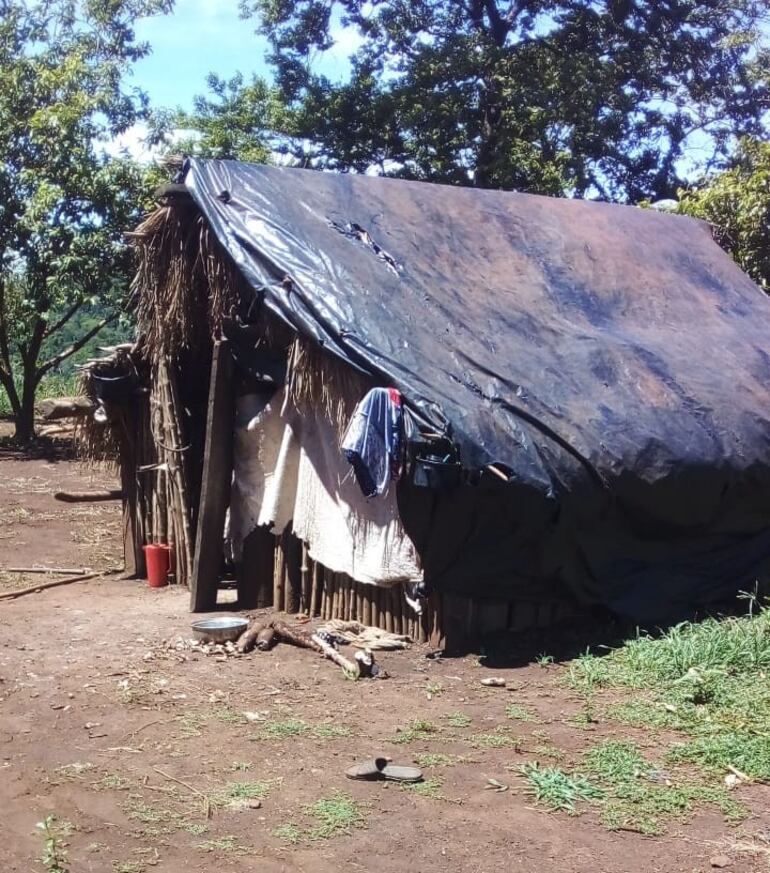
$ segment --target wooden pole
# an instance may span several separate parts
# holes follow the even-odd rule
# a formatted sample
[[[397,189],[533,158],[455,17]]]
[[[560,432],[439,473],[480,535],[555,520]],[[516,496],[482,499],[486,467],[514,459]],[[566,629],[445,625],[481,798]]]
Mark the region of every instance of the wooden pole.
[[[285,559],[283,539],[279,536],[276,540],[273,585],[273,606],[278,611],[283,610],[284,602],[284,571]]]
[[[191,611],[201,611],[211,609],[216,605],[219,576],[221,567],[225,516],[229,503],[233,461],[234,404],[233,379],[233,363],[228,340],[219,340],[214,343],[209,393],[203,468],[194,561],[191,583]]]
[[[319,600],[321,596],[322,584],[322,568],[320,564],[316,562],[312,562],[312,587],[311,592],[309,614],[311,618],[316,616],[319,612]]]

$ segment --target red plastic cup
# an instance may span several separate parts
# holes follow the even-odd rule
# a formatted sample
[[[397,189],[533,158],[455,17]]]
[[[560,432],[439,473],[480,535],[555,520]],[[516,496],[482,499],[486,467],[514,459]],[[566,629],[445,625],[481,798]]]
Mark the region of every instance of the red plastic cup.
[[[170,567],[170,557],[171,547],[166,544],[150,544],[143,546],[146,561],[148,585],[152,588],[159,588],[168,585],[168,579]]]

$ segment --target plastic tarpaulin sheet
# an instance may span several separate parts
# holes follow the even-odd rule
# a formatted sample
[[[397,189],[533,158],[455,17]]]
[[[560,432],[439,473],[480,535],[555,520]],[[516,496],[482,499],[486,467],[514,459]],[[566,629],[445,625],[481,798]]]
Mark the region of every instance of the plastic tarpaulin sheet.
[[[667,599],[682,604],[710,598],[765,572],[770,550],[770,302],[713,241],[708,226],[692,219],[624,206],[218,161],[190,161],[185,182],[221,242],[267,307],[300,332],[383,384],[400,389],[406,406],[433,430],[450,433],[465,467],[477,470],[494,461],[511,472],[511,486],[465,486],[451,494],[427,494],[404,484],[400,499],[403,518],[423,560],[426,578],[453,590],[494,595],[559,579],[588,598],[637,614]]]

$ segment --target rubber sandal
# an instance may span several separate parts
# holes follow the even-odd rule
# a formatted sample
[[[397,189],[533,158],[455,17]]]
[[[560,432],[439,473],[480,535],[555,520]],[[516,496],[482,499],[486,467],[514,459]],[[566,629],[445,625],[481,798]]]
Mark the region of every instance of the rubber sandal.
[[[347,769],[345,774],[347,778],[366,781],[383,780],[412,783],[422,781],[423,777],[422,773],[418,768],[391,764],[388,759],[380,757],[362,762]]]

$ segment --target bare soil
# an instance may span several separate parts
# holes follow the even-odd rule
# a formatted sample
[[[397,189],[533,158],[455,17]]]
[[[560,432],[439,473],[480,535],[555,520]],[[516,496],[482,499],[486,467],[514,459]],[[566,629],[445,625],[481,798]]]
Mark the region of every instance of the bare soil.
[[[742,787],[739,797],[753,812],[738,828],[727,825],[716,811],[700,811],[687,823],[673,823],[662,838],[605,830],[593,808],[577,818],[538,809],[516,769],[551,743],[570,762],[602,736],[633,736],[642,746],[655,747],[646,735],[601,720],[585,729],[568,721],[580,712],[580,698],[562,685],[560,666],[494,669],[507,680],[507,688],[484,688],[479,679],[491,674],[476,658],[432,659],[424,646],[378,657],[390,679],[352,683],[330,662],[290,647],[228,659],[165,646],[169,638],[190,636],[187,592],[173,588],[156,591],[115,574],[0,602],[0,844],[5,871],[40,871],[43,843],[34,825],[50,813],[72,826],[66,841],[71,871],[138,873],[143,870],[380,871],[534,871],[568,873],[679,873],[711,870],[711,858],[724,852],[734,873],[770,869],[764,858],[739,852],[740,841],[770,828],[767,787]],[[52,499],[54,490],[110,486],[114,478],[106,471],[94,472],[66,458],[29,457],[0,450],[0,565],[88,566],[111,571],[120,566],[120,518],[117,504],[65,505]],[[347,765],[380,753],[407,764],[424,754],[452,756],[450,765],[424,767],[434,789],[426,795],[390,784],[350,782],[343,777]],[[360,805],[362,823],[324,839],[306,806],[344,791]],[[261,783],[262,805],[232,804],[233,783]],[[406,744],[396,742],[414,721],[430,722],[437,730]],[[530,709],[536,721],[511,721],[505,711],[512,702]],[[38,581],[0,572],[0,591]],[[509,747],[488,748],[479,736],[510,736]],[[509,789],[490,790],[487,779],[494,779]]]

